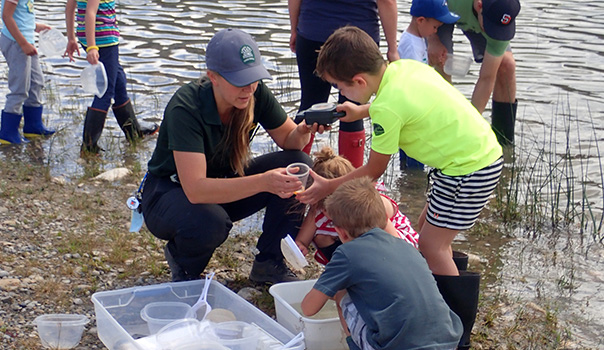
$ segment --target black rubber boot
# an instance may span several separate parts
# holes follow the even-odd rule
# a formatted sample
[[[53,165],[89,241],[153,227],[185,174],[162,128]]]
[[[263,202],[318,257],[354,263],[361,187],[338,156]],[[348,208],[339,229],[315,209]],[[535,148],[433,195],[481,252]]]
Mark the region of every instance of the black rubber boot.
[[[457,251],[453,251],[453,260],[458,270],[459,271],[463,271],[467,270],[468,262],[468,255],[462,252]]]
[[[478,306],[480,279],[480,273],[465,271],[460,271],[460,276],[448,276],[434,275],[439,290],[445,301],[452,311],[456,313],[462,321],[463,327],[463,333],[458,345],[458,349],[470,349],[470,341],[471,331],[475,321]]]
[[[132,104],[130,100],[120,106],[114,106],[112,109],[118,124],[124,133],[128,141],[132,142],[137,140],[143,138],[141,128],[137,120]]]
[[[97,154],[100,152],[101,148],[98,146],[98,142],[101,136],[104,126],[105,120],[107,115],[107,111],[100,110],[89,107],[87,111],[84,123],[83,136],[83,143],[81,149],[82,156],[86,154],[84,153]]]
[[[128,141],[132,143],[149,135],[155,134],[159,130],[159,126],[155,123],[148,127],[141,127],[137,119],[130,99],[127,102],[119,106],[114,106],[113,111],[119,126],[124,133]]]
[[[517,100],[513,103],[507,103],[492,101],[492,114],[491,116],[492,128],[497,137],[499,143],[503,146],[514,145],[514,133],[517,108]]]

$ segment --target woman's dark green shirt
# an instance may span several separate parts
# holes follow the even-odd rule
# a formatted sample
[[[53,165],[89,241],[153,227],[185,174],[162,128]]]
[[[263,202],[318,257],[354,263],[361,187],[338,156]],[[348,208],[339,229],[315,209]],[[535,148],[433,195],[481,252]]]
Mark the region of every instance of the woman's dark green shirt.
[[[217,149],[226,129],[220,119],[214,97],[212,85],[209,79],[204,78],[199,82],[192,82],[179,88],[167,105],[154,152],[148,164],[148,171],[154,175],[160,177],[170,176],[177,173],[174,159],[173,151],[192,152],[197,152],[205,154],[207,163],[207,177],[211,178],[228,177],[235,175],[227,156],[221,156],[230,154],[229,149],[224,152]],[[277,128],[286,121],[287,115],[267,86],[260,82],[255,93],[254,126],[250,132],[250,138],[252,138],[256,127],[259,123],[266,131]]]

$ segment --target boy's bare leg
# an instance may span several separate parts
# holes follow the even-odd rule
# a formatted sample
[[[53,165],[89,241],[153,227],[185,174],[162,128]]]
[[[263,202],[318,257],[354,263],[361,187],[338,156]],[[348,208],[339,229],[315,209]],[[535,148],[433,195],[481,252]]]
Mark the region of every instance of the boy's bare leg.
[[[458,231],[435,226],[426,221],[421,228],[419,236],[419,249],[425,258],[432,273],[436,275],[455,276],[460,275],[452,258],[452,253],[451,244]]]
[[[516,99],[516,64],[512,52],[506,52],[498,70],[494,88],[492,98],[495,101],[507,103],[514,103]]]
[[[342,328],[343,328],[344,332],[347,337],[351,335],[349,331],[348,326],[343,315],[340,303],[341,300],[346,293],[346,292],[347,291],[344,290],[337,292],[335,296],[334,295],[334,300],[336,304],[338,313]]]
[[[421,229],[423,226],[424,225],[427,212],[428,208],[428,204],[426,204],[421,214],[420,215],[418,222],[418,224],[417,228]]]

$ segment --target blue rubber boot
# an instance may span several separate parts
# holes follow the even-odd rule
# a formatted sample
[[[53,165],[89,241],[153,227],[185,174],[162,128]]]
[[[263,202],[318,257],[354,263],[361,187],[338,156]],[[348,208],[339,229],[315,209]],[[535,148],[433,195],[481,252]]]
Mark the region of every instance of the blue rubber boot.
[[[28,141],[23,139],[19,132],[19,128],[22,116],[23,115],[10,113],[3,110],[1,114],[0,131],[0,144],[20,144]]]
[[[29,138],[43,136],[48,136],[54,134],[55,130],[51,129],[47,129],[43,124],[42,120],[43,106],[34,107],[28,106],[23,106],[23,114],[24,122],[23,133],[25,137]]]

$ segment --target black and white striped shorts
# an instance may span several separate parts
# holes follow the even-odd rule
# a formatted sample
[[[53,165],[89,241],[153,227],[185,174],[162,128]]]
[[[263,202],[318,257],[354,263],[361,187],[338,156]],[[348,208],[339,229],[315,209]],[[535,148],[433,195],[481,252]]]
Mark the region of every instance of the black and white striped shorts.
[[[466,230],[472,227],[497,185],[502,171],[503,163],[502,157],[489,166],[467,175],[459,176],[448,176],[437,170],[431,173],[430,179],[431,185],[428,195],[428,208],[426,216],[426,221],[435,226],[455,230]]]

